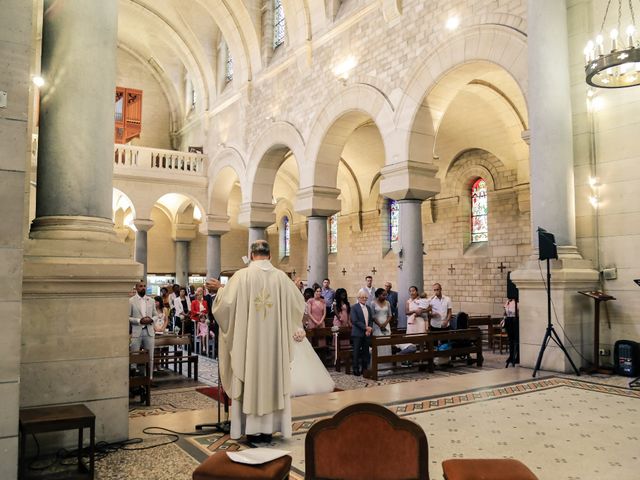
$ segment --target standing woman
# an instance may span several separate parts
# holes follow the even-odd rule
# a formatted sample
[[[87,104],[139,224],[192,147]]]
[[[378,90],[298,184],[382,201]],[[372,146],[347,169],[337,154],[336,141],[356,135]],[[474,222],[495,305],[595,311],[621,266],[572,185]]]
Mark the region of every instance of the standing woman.
[[[173,307],[175,310],[175,323],[183,334],[193,334],[192,323],[189,316],[190,312],[190,303],[188,299],[186,289],[184,288],[180,288],[178,296],[173,299]]]
[[[154,331],[157,333],[162,333],[166,330],[168,323],[168,317],[165,312],[162,296],[158,296],[154,297],[156,314],[154,318]]]
[[[428,309],[421,307],[422,303],[416,286],[411,286],[409,289],[410,298],[406,301],[405,312],[407,316],[406,334],[422,333],[426,333],[427,327],[427,323],[426,321],[428,313]]]
[[[208,335],[209,335],[207,322],[208,318],[208,306],[206,300],[204,300],[204,293],[201,287],[196,290],[194,299],[191,303],[190,313],[190,317],[193,323],[194,334],[200,339],[200,354],[204,354],[208,356]]]
[[[307,305],[308,308],[309,324],[307,328],[311,329],[320,327],[324,327],[324,323],[326,314],[326,305],[321,295],[321,288],[318,286],[314,291],[314,297],[308,300]]]
[[[509,345],[509,356],[506,362],[505,368],[508,368],[510,363],[515,367],[516,363],[519,363],[519,321],[517,296],[512,294],[508,299],[504,306],[504,327],[507,333]]]
[[[386,336],[391,335],[391,330],[390,323],[392,316],[390,303],[387,300],[387,291],[383,288],[378,288],[375,292],[375,299],[371,305],[373,312],[373,326],[372,336]],[[379,356],[387,356],[392,354],[390,345],[377,347],[377,352]]]
[[[337,288],[335,295],[335,299],[333,309],[335,313],[333,321],[333,326],[344,327],[351,327],[350,314],[350,305],[349,303],[346,289],[342,288]]]

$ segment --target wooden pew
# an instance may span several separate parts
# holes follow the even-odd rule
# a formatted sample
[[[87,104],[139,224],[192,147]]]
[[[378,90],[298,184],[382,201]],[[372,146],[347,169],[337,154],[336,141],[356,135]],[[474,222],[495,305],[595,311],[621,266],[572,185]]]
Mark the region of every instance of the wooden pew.
[[[491,315],[483,315],[481,316],[469,316],[468,325],[470,327],[485,327],[482,332],[485,333],[486,332],[488,348],[491,349],[493,344],[494,327],[498,325],[502,319],[501,317],[491,317]]]
[[[345,351],[351,351],[350,347],[341,346],[341,341],[349,340],[351,335],[351,327],[340,327],[338,331],[337,352],[333,351],[333,334],[332,327],[318,327],[320,328],[309,329],[305,330],[307,338],[314,348],[323,362],[326,363],[327,355],[323,356],[322,354],[329,352],[332,354],[329,360],[331,365],[335,365],[336,371],[340,371],[340,365]],[[329,339],[326,346],[318,346],[318,339]]]
[[[364,375],[377,381],[380,364],[391,363],[391,367],[384,367],[388,369],[397,368],[398,364],[405,361],[418,362],[420,368],[428,368],[429,372],[434,372],[434,359],[438,357],[443,358],[475,354],[475,360],[469,356],[466,361],[469,366],[475,361],[480,368],[483,364],[482,343],[482,334],[479,328],[470,328],[470,329],[435,332],[423,334],[411,334],[371,337],[372,352],[371,359],[371,368]],[[405,344],[416,344],[416,352],[402,354],[393,352],[393,346],[400,348]],[[378,346],[392,346],[392,355],[379,355]],[[442,351],[437,350],[438,343],[446,343],[450,344],[452,348]]]
[[[198,356],[191,352],[191,335],[158,335],[155,339],[154,365],[159,365],[168,369],[168,364],[173,364],[174,370],[181,374],[183,373],[182,366],[183,362],[187,364],[187,372],[189,379],[191,376],[192,366],[193,364],[193,376],[194,380],[198,380]],[[176,349],[180,345],[187,346],[187,351],[185,355],[183,351]],[[173,346],[173,353],[169,353],[164,347],[168,347]]]

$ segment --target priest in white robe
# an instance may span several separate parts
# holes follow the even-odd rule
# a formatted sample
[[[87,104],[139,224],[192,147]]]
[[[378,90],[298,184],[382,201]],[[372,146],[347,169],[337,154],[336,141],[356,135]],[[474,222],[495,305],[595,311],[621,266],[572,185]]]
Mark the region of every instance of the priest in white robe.
[[[251,244],[251,262],[248,267],[235,273],[224,288],[215,280],[208,280],[207,285],[218,291],[213,307],[213,314],[219,325],[219,360],[221,381],[225,390],[232,400],[231,411],[231,439],[238,439],[245,433],[251,442],[268,442],[274,432],[281,432],[286,439],[291,436],[290,370],[293,342],[303,340],[302,319],[305,305],[303,296],[288,276],[270,263],[270,249],[267,241],[259,240]]]

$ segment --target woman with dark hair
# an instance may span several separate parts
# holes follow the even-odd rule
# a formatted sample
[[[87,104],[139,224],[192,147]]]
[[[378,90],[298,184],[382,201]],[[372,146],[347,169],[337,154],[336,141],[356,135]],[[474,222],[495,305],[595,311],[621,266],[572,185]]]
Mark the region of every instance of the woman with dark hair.
[[[350,306],[346,289],[342,288],[338,288],[335,293],[335,299],[333,307],[333,310],[335,313],[333,321],[333,326],[342,327],[351,327],[350,314]]]
[[[179,295],[173,299],[173,307],[175,310],[175,324],[183,334],[193,334],[193,323],[190,319],[190,302],[188,298],[186,289],[183,287],[179,289]]]
[[[157,333],[162,333],[166,330],[168,323],[168,316],[165,315],[164,309],[163,298],[160,296],[154,296],[156,315],[154,322],[154,331]]]
[[[409,289],[410,298],[406,302],[405,310],[407,317],[406,334],[421,333],[426,333],[427,327],[426,321],[428,313],[428,309],[424,307],[424,303],[420,297],[416,286],[411,286]]]
[[[309,319],[309,324],[307,328],[313,328],[324,327],[324,322],[326,314],[326,304],[322,298],[321,287],[319,286],[314,289],[314,297],[307,301],[307,307]]]
[[[387,300],[387,291],[383,288],[379,288],[375,290],[375,300],[372,302],[371,307],[373,311],[373,327],[372,336],[385,336],[391,334],[390,322],[392,317],[390,304]],[[391,355],[391,346],[389,345],[377,347],[378,356],[384,356]],[[386,364],[381,364],[382,366]]]
[[[504,306],[504,327],[508,336],[509,350],[509,356],[506,362],[505,368],[508,368],[510,363],[514,366],[518,363],[519,365],[519,321],[517,296],[512,294],[508,299]]]

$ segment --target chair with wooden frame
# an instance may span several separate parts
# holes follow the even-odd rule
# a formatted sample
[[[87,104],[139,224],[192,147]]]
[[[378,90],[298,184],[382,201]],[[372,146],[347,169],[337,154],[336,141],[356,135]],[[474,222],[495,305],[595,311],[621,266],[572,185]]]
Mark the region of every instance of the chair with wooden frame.
[[[425,433],[416,423],[399,417],[382,405],[371,403],[358,403],[347,407],[338,412],[331,418],[321,420],[311,427],[306,436],[305,443],[305,479],[382,480],[402,479],[407,480],[428,480],[428,445]]]

